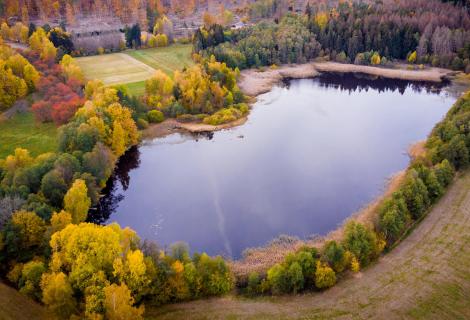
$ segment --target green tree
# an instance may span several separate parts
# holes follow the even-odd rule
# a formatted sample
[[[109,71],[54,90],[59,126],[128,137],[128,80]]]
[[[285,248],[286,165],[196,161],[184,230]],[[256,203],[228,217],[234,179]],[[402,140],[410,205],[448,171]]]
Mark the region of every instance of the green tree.
[[[342,245],[333,240],[326,243],[323,248],[323,258],[328,264],[332,266],[335,272],[342,272],[345,268],[348,262],[345,255],[345,251]]]
[[[343,246],[357,257],[361,264],[363,266],[367,265],[375,255],[376,255],[380,252],[380,248],[376,234],[371,230],[363,225],[355,221],[351,221],[345,225],[345,231],[343,242]]]

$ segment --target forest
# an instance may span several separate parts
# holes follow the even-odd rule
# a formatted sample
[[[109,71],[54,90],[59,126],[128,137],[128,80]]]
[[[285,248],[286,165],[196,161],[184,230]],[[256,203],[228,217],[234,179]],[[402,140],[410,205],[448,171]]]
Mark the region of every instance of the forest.
[[[346,272],[357,273],[393,247],[417,224],[445,193],[457,174],[470,166],[470,92],[463,95],[434,129],[427,140],[425,155],[414,159],[406,171],[406,178],[393,195],[385,199],[379,209],[373,227],[353,221],[346,224],[343,239],[327,241],[321,247],[305,246],[287,256],[264,273],[253,272],[245,277],[235,277],[226,258],[191,251],[186,244],[180,242],[164,248],[151,241],[143,240],[130,228],[116,224],[100,225],[89,222],[88,213],[97,203],[121,156],[142,140],[140,130],[168,118],[214,125],[227,123],[247,115],[250,106],[237,83],[241,69],[295,63],[303,63],[319,58],[346,63],[386,65],[395,60],[470,72],[470,17],[464,6],[425,0],[385,2],[375,2],[371,5],[345,2],[330,8],[308,4],[301,14],[290,13],[278,19],[276,0],[249,5],[248,13],[257,19],[272,18],[235,31],[216,23],[197,28],[193,40],[195,65],[168,75],[161,71],[145,81],[145,95],[139,98],[130,95],[124,86],[107,86],[99,80],[87,81],[73,56],[74,49],[67,32],[60,27],[45,28],[29,24],[30,17],[74,19],[76,14],[111,12],[126,21],[146,20],[125,30],[126,47],[142,46],[140,26],[156,30],[149,41],[165,47],[172,39],[165,34],[165,19],[146,11],[148,6],[158,12],[166,11],[160,1],[6,1],[0,5],[6,16],[18,15],[23,22],[10,25],[4,20],[0,30],[0,111],[5,111],[23,99],[29,99],[37,123],[54,123],[58,129],[58,151],[33,156],[25,148],[19,148],[0,162],[0,274],[5,281],[25,295],[43,304],[61,319],[68,319],[73,315],[90,319],[144,319],[145,305],[154,306],[234,293],[246,296],[273,295],[325,290],[333,286]],[[183,7],[190,12],[205,1],[171,1],[171,7]],[[27,50],[13,50],[6,41],[25,44]]]
[[[436,1],[377,2],[372,5],[345,2],[329,10],[313,5],[307,5],[304,15],[288,15],[277,21],[267,21],[249,28],[227,32],[213,26],[206,30],[197,31],[194,42],[194,50],[206,56],[215,55],[217,60],[226,62],[230,67],[246,68],[294,63],[303,63],[317,57],[326,57],[331,60],[346,63],[384,65],[394,60],[406,60],[414,64],[430,64],[437,67],[451,68],[455,70],[470,70],[470,49],[468,45],[470,37],[470,22],[468,14],[465,9]]]

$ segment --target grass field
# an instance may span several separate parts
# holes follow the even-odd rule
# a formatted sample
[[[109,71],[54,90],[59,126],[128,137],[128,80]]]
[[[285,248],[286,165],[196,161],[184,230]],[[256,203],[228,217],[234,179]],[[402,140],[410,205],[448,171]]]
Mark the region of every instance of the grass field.
[[[174,70],[178,70],[195,65],[191,58],[192,45],[173,45],[168,47],[151,49],[137,50],[128,52],[127,54],[141,62],[155,69],[159,69],[172,77]]]
[[[112,54],[77,58],[77,62],[83,71],[86,78],[90,80],[95,79],[100,79],[107,85],[111,85],[125,83],[130,83],[144,80],[150,77],[154,74],[154,69],[124,53],[116,53]]]
[[[410,235],[391,252],[383,257],[376,263],[355,276],[349,274],[333,288],[324,292],[282,297],[265,297],[254,299],[231,296],[178,304],[157,308],[146,307],[146,319],[296,319],[459,319],[470,319],[470,171],[459,178],[444,197]]]
[[[132,95],[142,95],[144,92],[144,81],[152,76],[158,68],[167,74],[172,75],[174,70],[176,70],[193,65],[191,58],[192,45],[173,45],[168,47],[127,51],[122,53],[118,53],[78,58],[76,59],[79,65],[82,69],[87,79],[101,79],[106,85],[125,84]]]
[[[16,148],[21,147],[29,150],[31,155],[35,156],[45,152],[56,151],[58,142],[57,139],[57,130],[54,124],[50,123],[46,124],[40,124],[35,122],[33,114],[29,112],[25,113],[19,113],[7,120],[0,120],[0,159],[2,159],[13,152]]]

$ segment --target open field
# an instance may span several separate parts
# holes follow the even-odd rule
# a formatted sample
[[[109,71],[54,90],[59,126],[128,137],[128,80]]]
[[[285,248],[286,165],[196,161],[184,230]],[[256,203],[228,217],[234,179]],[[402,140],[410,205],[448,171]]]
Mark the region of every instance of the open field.
[[[125,84],[128,88],[131,94],[138,96],[144,94],[144,81],[152,76],[158,68],[167,74],[172,75],[173,71],[187,67],[192,66],[191,53],[192,45],[173,45],[168,47],[162,48],[135,50],[119,53],[77,58],[76,60],[83,71],[87,79],[101,79],[106,85]]]
[[[29,112],[15,114],[11,119],[0,120],[0,141],[2,142],[0,145],[0,159],[2,159],[13,152],[16,148],[20,147],[28,149],[33,156],[35,156],[45,152],[56,151],[58,142],[57,139],[57,130],[54,124],[50,123],[44,124],[36,123],[33,114]]]
[[[172,46],[161,48],[146,49],[140,50],[130,51],[126,54],[155,69],[159,69],[172,77],[174,70],[178,70],[195,65],[191,58],[192,45],[172,45]]]
[[[136,82],[144,80],[150,77],[154,74],[154,69],[124,53],[114,53],[103,55],[78,58],[76,60],[83,71],[86,78],[90,80],[95,79],[100,79],[107,85]]]
[[[470,231],[470,171],[458,179],[448,192],[409,236],[390,253],[356,276],[349,275],[333,288],[321,293],[310,293],[296,296],[268,297],[253,299],[230,296],[167,306],[160,308],[147,308],[147,319],[380,319],[468,319],[470,315]]]

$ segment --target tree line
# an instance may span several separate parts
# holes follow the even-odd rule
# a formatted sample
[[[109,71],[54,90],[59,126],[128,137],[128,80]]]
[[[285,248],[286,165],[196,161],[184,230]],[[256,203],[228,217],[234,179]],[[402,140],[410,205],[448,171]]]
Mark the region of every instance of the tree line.
[[[326,9],[322,6],[308,5],[304,14],[288,14],[279,20],[265,22],[239,30],[215,32],[219,27],[208,28],[196,32],[194,39],[194,50],[206,56],[214,55],[218,61],[225,61],[230,67],[248,68],[275,64],[304,62],[317,57],[322,57],[341,62],[368,64],[382,64],[394,59],[407,60],[412,63],[424,63],[453,69],[470,71],[470,15],[464,8],[443,3],[436,0],[431,1],[413,0],[415,1],[377,2],[371,4],[343,2],[332,8]]]

